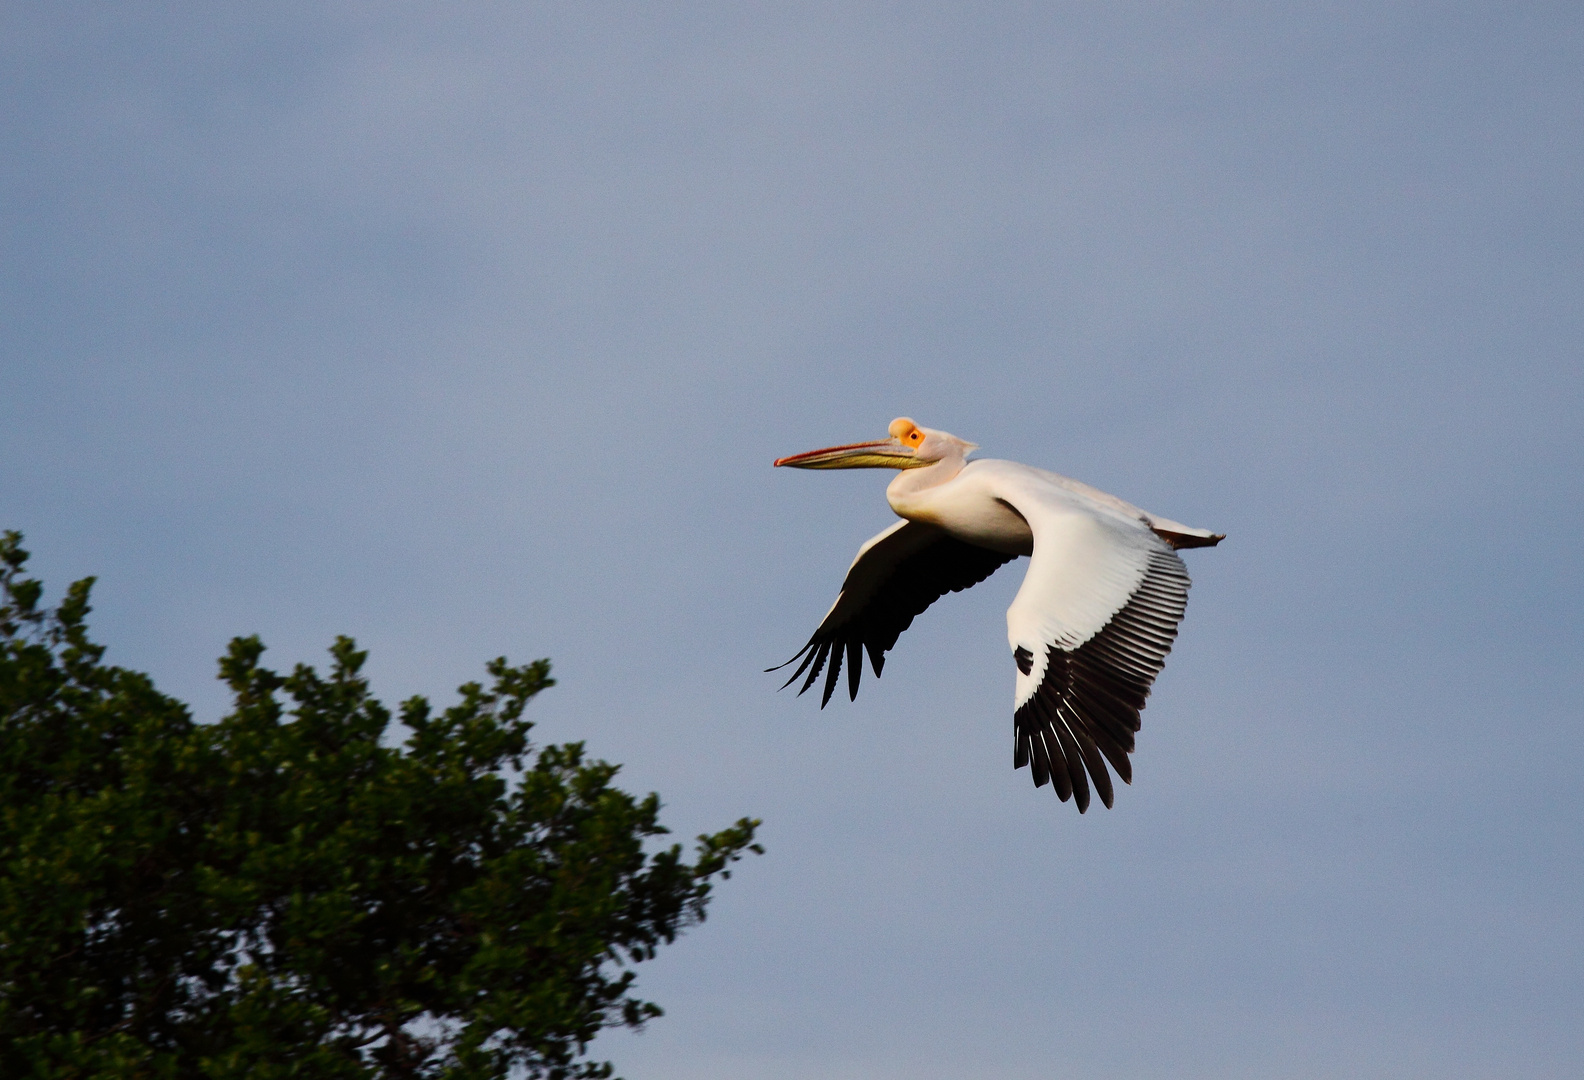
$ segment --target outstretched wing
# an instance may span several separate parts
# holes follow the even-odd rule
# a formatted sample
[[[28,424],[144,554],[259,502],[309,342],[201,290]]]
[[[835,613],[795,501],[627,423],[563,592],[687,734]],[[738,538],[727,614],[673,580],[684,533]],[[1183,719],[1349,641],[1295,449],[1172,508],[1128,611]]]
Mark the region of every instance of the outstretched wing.
[[[1131,782],[1130,755],[1150,688],[1172,646],[1186,606],[1189,578],[1181,560],[1147,522],[1107,506],[1092,504],[1080,494],[1044,485],[1035,469],[996,484],[1006,501],[1026,517],[1035,539],[1028,575],[1008,612],[1009,639],[1018,669],[1014,718],[1014,767],[1031,766],[1036,787],[1051,782],[1062,801],[1074,798],[1081,813],[1089,806],[1091,781],[1107,808],[1114,803],[1107,761],[1124,782]]]
[[[807,674],[799,694],[808,690],[826,669],[821,708],[830,700],[846,656],[850,697],[855,699],[861,676],[863,652],[867,652],[876,678],[882,673],[885,655],[915,618],[942,595],[971,587],[1017,556],[981,547],[954,538],[935,526],[902,520],[864,544],[847,573],[837,600],[803,649],[779,668],[802,660],[783,688]]]

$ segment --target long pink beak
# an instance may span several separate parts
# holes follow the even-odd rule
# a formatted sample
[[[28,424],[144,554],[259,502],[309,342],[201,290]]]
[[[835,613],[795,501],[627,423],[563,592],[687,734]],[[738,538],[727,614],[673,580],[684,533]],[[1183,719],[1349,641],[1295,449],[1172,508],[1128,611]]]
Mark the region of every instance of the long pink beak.
[[[824,448],[777,459],[774,466],[816,469],[868,468],[906,468],[919,464],[914,449],[890,439]]]

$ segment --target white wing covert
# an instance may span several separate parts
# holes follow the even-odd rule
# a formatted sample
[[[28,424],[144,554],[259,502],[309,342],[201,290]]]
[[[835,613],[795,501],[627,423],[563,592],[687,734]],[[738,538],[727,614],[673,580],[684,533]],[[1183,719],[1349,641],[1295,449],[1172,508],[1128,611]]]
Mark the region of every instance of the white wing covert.
[[[1125,782],[1131,782],[1130,755],[1150,686],[1163,667],[1185,610],[1189,580],[1180,558],[1146,521],[1068,489],[1043,483],[1039,470],[1021,469],[995,478],[999,496],[1026,519],[1034,536],[1034,550],[1025,580],[1008,612],[1008,635],[1018,669],[1014,712],[1014,768],[1030,765],[1036,787],[1051,782],[1062,801],[1074,798],[1081,813],[1088,808],[1091,780],[1107,808],[1114,797],[1106,760]]]

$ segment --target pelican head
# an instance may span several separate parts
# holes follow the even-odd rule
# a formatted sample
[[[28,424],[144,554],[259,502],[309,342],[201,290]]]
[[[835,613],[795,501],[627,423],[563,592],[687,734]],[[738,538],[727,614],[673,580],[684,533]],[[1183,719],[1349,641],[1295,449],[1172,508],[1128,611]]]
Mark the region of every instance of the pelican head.
[[[901,417],[890,422],[888,439],[829,447],[777,459],[773,465],[812,469],[885,468],[902,470],[924,467],[948,460],[960,461],[978,445],[942,431],[920,427],[911,418]]]

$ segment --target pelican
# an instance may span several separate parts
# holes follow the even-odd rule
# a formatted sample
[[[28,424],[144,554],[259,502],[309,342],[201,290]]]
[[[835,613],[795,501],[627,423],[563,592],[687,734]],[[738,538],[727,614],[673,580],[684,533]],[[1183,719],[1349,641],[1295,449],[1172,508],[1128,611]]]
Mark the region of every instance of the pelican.
[[[1124,782],[1131,783],[1130,755],[1152,682],[1163,668],[1185,610],[1190,581],[1177,549],[1217,545],[1225,535],[1167,520],[1066,476],[1009,461],[966,458],[978,445],[903,417],[891,422],[887,439],[824,448],[778,459],[773,465],[807,469],[892,468],[900,472],[887,486],[887,501],[901,520],[861,545],[835,602],[805,646],[779,669],[802,660],[784,687],[805,676],[800,696],[826,671],[821,708],[829,702],[846,658],[850,698],[856,699],[865,652],[877,679],[900,634],[939,597],[971,587],[1017,556],[1032,556],[1025,578],[1007,613],[1008,638],[1017,673],[1014,700],[1014,769],[1029,765],[1036,788],[1051,783],[1063,803],[1073,798],[1081,814],[1090,805],[1090,780],[1106,808],[1114,804],[1107,761]]]

